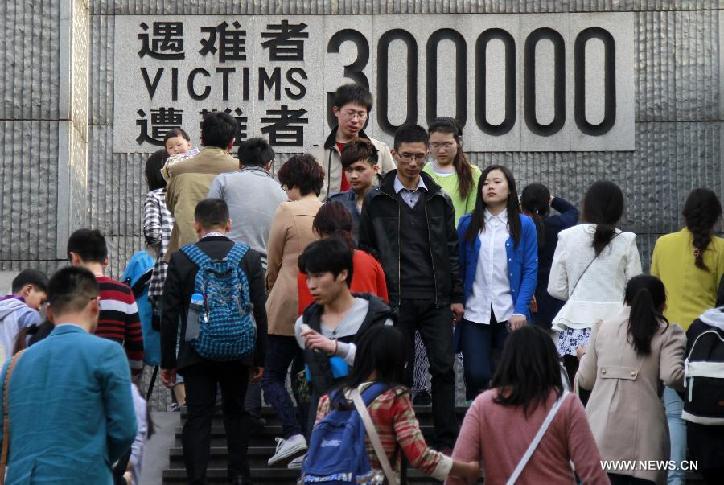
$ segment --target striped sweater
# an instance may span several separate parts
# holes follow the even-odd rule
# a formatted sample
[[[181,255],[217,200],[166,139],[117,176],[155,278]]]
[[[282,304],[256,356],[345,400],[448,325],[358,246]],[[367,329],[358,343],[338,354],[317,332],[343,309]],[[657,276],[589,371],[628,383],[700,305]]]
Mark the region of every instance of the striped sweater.
[[[368,411],[377,431],[382,445],[392,466],[399,475],[401,467],[401,449],[411,466],[438,480],[445,480],[450,472],[453,462],[449,457],[428,447],[415,414],[408,390],[399,386],[387,390],[378,396],[368,407]],[[331,412],[330,400],[326,394],[320,400],[316,417],[316,424]],[[380,470],[381,466],[369,439],[365,437],[366,447],[371,466],[375,469]],[[371,383],[362,383],[360,390],[365,388]]]
[[[129,362],[132,374],[137,375],[141,373],[143,362],[143,340],[140,320],[136,303],[131,289],[126,285],[106,276],[101,276],[96,278],[100,288],[100,312],[98,320],[98,326],[95,334],[100,337],[115,341],[123,345]]]

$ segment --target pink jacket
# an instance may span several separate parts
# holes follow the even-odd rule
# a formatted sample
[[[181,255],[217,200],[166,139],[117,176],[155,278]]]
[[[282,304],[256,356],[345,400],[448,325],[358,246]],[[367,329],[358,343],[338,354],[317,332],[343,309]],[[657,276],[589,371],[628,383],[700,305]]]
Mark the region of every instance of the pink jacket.
[[[556,399],[555,392],[551,393],[545,405],[532,410],[526,419],[522,406],[505,406],[494,403],[493,399],[497,394],[497,389],[491,389],[479,395],[466,414],[453,454],[453,459],[465,461],[480,461],[486,485],[505,484],[537,432]],[[598,485],[609,484],[609,480],[600,463],[600,456],[586,418],[584,407],[575,395],[568,395],[565,399],[530,460],[517,481],[517,485],[571,485],[574,481],[571,460],[581,481],[588,485]],[[463,480],[450,476],[445,484],[463,484]]]

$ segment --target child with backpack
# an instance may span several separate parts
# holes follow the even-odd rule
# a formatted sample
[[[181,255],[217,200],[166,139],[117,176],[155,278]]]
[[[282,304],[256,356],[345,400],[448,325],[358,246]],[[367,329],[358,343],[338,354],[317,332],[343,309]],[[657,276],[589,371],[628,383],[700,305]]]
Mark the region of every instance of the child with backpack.
[[[0,299],[0,363],[4,362],[11,357],[17,351],[26,347],[25,337],[38,328],[42,321],[39,311],[47,298],[47,288],[48,280],[46,276],[40,272],[32,269],[24,269],[12,280],[11,294],[5,296]]]
[[[687,331],[687,345],[686,349],[684,406],[682,417],[686,422],[688,447],[691,460],[697,461],[699,472],[707,484],[719,484],[724,473],[724,408],[721,404],[721,399],[724,394],[724,277],[719,284],[715,307],[704,312],[693,322]]]
[[[479,477],[479,463],[458,461],[428,447],[414,412],[408,389],[398,384],[404,381],[407,358],[404,350],[407,346],[400,331],[387,325],[377,325],[365,331],[357,342],[354,364],[344,385],[321,398],[317,414],[317,423],[312,435],[300,483],[352,483],[363,484],[382,483],[385,477],[389,484],[398,484],[403,453],[411,466],[438,480],[445,480],[450,474],[471,481]]]
[[[248,383],[258,381],[262,377],[267,326],[264,280],[260,254],[244,244],[234,242],[226,236],[231,226],[227,205],[222,199],[204,199],[195,206],[194,227],[199,241],[185,246],[171,256],[163,296],[161,328],[161,357],[162,381],[169,387],[174,384],[177,371],[184,377],[188,414],[183,430],[183,444],[187,483],[194,484],[206,483],[212,420],[216,405],[217,385],[221,390],[224,424],[229,454],[227,483],[242,485],[251,484],[247,453],[249,429],[245,427],[245,396]],[[178,358],[176,350],[180,338]]]

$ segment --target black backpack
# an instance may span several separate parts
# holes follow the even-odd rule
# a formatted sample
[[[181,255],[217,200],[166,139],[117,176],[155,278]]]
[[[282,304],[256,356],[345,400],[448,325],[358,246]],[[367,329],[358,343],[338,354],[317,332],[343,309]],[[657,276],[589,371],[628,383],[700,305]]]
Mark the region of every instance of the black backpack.
[[[714,329],[703,331],[696,338],[685,361],[685,393],[684,408],[682,414],[684,420],[704,425],[724,425],[724,338],[721,333]]]

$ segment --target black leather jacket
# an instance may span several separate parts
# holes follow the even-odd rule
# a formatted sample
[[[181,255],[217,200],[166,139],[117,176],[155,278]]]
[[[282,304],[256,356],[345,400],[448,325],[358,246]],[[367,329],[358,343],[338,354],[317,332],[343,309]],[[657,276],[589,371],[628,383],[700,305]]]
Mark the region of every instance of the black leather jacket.
[[[394,307],[400,307],[400,204],[394,190],[394,180],[398,171],[394,170],[385,175],[380,186],[371,191],[366,197],[360,218],[359,239],[360,248],[367,250],[375,255],[380,261],[386,275],[390,304]],[[435,279],[435,304],[440,306],[463,302],[463,293],[458,264],[458,240],[455,224],[454,208],[451,199],[429,175],[423,172],[421,176],[427,188],[421,199],[425,206],[430,244],[430,251]]]

